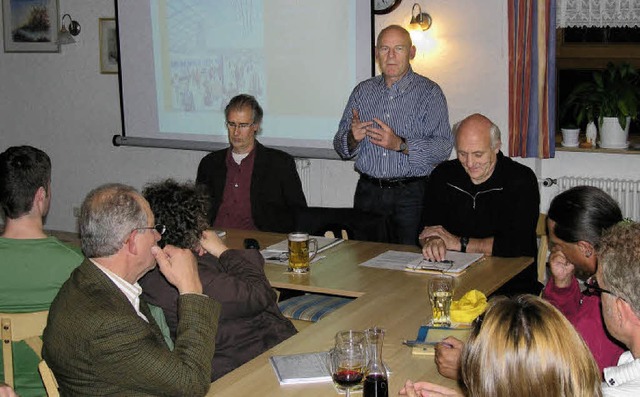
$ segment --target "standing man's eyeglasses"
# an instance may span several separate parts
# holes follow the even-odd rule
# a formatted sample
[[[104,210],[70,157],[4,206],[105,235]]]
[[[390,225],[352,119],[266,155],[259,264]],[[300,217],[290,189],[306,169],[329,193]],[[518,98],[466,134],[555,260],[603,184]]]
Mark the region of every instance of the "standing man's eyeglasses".
[[[225,122],[227,129],[232,130],[240,129],[241,130],[245,130],[249,128],[255,124],[253,123],[239,123],[239,124],[232,122]]]
[[[163,235],[166,231],[166,226],[162,224],[157,224],[153,226],[152,226],[136,228],[133,230],[154,230],[160,234],[161,235]]]

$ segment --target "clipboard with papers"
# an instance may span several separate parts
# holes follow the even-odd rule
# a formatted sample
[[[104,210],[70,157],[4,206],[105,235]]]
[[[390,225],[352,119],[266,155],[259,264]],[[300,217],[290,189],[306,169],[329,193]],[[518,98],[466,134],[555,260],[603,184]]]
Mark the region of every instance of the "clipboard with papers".
[[[460,274],[472,264],[481,260],[485,256],[481,253],[465,253],[454,251],[447,251],[445,260],[438,262],[431,261],[421,258],[415,260],[407,264],[405,268],[406,271],[417,272],[429,272],[444,273],[456,275]]]
[[[426,273],[446,273],[455,276],[462,274],[469,266],[482,260],[485,256],[481,253],[463,253],[455,251],[447,251],[446,256],[446,261],[442,262],[430,262],[424,259],[422,253],[408,252],[389,250],[361,264],[361,266],[383,269],[396,270],[401,270],[409,272]]]

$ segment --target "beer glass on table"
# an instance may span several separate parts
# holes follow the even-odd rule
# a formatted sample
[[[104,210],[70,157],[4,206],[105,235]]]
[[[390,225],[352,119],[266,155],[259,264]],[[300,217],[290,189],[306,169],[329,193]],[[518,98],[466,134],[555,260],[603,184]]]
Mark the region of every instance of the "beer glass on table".
[[[455,286],[455,280],[453,276],[443,274],[444,275],[433,276],[428,282],[428,294],[432,312],[432,325],[438,327],[447,327],[451,326],[450,309]]]
[[[307,273],[310,268],[310,263],[317,253],[317,240],[313,238],[310,238],[308,233],[300,232],[294,232],[288,235],[289,266],[289,270],[295,273]],[[310,246],[313,246],[313,250],[310,250]]]

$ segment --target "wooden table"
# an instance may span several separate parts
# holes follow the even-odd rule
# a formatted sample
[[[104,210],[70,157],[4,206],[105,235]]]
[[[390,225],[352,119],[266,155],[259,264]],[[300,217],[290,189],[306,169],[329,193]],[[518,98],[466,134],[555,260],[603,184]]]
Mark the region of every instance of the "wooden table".
[[[322,253],[326,258],[311,265],[311,272],[306,275],[286,273],[286,266],[267,264],[264,271],[274,287],[332,294],[357,298],[299,333],[214,382],[207,396],[228,397],[247,396],[332,396],[337,395],[331,383],[280,386],[268,361],[269,356],[330,350],[333,345],[336,332],[349,329],[361,330],[376,325],[386,330],[383,351],[383,359],[391,368],[389,396],[395,396],[406,380],[427,380],[454,387],[456,383],[441,376],[437,372],[432,356],[415,356],[411,354],[411,349],[402,345],[402,339],[415,339],[419,326],[427,322],[431,315],[426,295],[426,285],[429,275],[398,271],[362,267],[357,265],[390,249],[394,250],[419,252],[419,247],[357,241],[346,241]],[[490,257],[469,268],[463,275],[459,276],[455,300],[471,289],[477,289],[488,295],[525,268],[534,261],[531,257],[509,258]],[[279,234],[230,230],[226,238],[227,244],[233,248],[241,248],[244,237],[256,238],[263,249],[282,240],[287,236]]]

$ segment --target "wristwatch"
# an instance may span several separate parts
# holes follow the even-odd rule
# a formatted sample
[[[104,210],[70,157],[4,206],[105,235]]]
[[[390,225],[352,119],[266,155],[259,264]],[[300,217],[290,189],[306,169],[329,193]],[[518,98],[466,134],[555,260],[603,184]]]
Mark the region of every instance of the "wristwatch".
[[[408,150],[408,146],[406,142],[405,138],[401,138],[402,141],[398,150],[396,151],[399,152],[403,152],[407,150]]]
[[[469,237],[461,237],[460,239],[460,243],[461,247],[460,248],[460,252],[465,253],[469,242]]]

